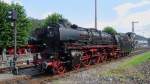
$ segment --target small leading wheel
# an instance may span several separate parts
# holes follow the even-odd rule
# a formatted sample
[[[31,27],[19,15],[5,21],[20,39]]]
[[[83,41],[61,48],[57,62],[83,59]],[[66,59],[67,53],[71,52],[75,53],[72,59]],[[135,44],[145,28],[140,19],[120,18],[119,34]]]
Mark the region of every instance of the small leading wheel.
[[[56,69],[57,73],[58,74],[64,74],[66,70],[64,66],[60,66]]]
[[[81,66],[81,64],[76,64],[76,66],[75,64],[73,68],[76,70],[79,70]]]

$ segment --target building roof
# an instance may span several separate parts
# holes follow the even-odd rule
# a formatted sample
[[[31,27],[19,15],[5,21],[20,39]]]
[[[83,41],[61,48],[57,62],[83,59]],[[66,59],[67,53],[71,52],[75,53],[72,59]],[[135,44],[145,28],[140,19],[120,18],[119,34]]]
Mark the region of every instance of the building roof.
[[[138,35],[136,35],[135,38],[137,40],[148,40],[146,37]]]

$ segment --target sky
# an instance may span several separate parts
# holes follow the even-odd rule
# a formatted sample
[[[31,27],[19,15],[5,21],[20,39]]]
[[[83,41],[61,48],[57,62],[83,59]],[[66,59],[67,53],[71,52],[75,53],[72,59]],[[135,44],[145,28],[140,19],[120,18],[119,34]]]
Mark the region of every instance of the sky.
[[[131,30],[131,22],[133,21],[137,21],[139,22],[135,24],[135,32],[140,35],[147,37],[150,37],[150,0],[97,0],[98,2],[98,29],[101,30],[105,27],[107,26],[111,26],[115,28],[118,32],[123,32],[123,33],[132,31]],[[94,0],[2,0],[9,4],[12,2],[21,4],[24,8],[28,17],[31,17],[39,19],[43,19],[47,17],[48,15],[56,12],[61,14],[71,22],[71,23],[76,24],[82,27],[94,28]]]

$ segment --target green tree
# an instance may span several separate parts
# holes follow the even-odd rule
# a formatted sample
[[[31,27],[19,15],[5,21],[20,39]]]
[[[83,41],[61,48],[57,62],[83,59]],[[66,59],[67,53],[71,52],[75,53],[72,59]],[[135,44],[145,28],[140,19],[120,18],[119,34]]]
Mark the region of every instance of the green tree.
[[[11,21],[8,20],[8,11],[14,9],[18,12],[17,13],[18,18],[16,23],[17,31],[17,40],[18,46],[21,46],[26,44],[28,40],[29,35],[31,28],[31,23],[27,17],[25,13],[25,9],[24,11],[23,6],[21,6],[18,4],[13,4],[9,5],[1,1],[0,2],[0,17],[1,15],[0,22],[0,45],[2,48],[11,47],[13,46],[14,40],[13,41],[14,37],[14,29],[11,25]]]
[[[10,37],[10,34],[13,32],[11,30],[13,29],[9,28],[10,26],[10,22],[7,22],[7,18],[6,20],[7,16],[7,13],[10,8],[11,7],[7,4],[1,1],[0,2],[0,47],[3,47],[1,48],[5,47],[10,44],[11,39],[12,41],[12,37]]]
[[[110,34],[117,34],[116,30],[112,27],[108,26],[109,27],[106,27],[101,31],[109,33]]]
[[[33,31],[37,28],[42,28],[44,24],[44,21],[46,20],[42,20],[31,18],[30,19],[32,26],[32,31]]]
[[[59,21],[63,19],[62,15],[57,13],[52,13],[54,14],[48,15],[49,16],[45,19],[44,26],[49,26],[54,25],[58,23],[59,23]]]

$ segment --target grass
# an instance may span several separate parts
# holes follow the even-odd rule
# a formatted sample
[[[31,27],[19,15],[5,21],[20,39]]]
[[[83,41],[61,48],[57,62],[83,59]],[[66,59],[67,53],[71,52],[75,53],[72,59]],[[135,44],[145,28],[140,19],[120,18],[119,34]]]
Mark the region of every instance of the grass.
[[[128,68],[133,67],[142,63],[146,61],[150,60],[150,52],[146,52],[146,53],[135,56],[128,60],[124,62],[117,67],[121,68]]]
[[[145,62],[149,60],[150,62],[150,52],[146,52],[146,53],[138,55],[131,57],[131,59],[129,59],[118,65],[117,68],[109,70],[110,71],[105,71],[100,74],[102,76],[109,77],[107,76],[111,77],[109,76],[115,76],[124,77],[124,74],[126,74],[126,71],[133,67],[134,67]],[[136,73],[136,75],[142,77],[140,73]],[[130,73],[133,74],[135,73]]]

